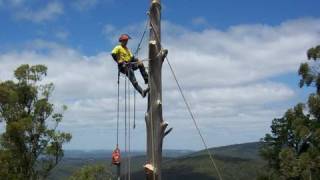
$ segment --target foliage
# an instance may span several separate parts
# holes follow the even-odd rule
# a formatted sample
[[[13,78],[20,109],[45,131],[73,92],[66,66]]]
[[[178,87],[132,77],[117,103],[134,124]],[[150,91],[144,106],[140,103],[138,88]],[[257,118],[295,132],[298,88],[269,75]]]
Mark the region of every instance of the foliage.
[[[309,49],[307,53],[307,56],[309,60],[313,60],[310,62],[302,63],[300,66],[298,73],[302,77],[300,81],[300,87],[303,87],[304,85],[309,86],[315,86],[317,90],[318,95],[320,91],[320,75],[319,77],[320,70],[319,66],[320,50],[320,44],[319,46]]]
[[[0,83],[0,119],[5,125],[5,131],[0,137],[0,175],[2,179],[43,179],[47,177],[52,169],[56,166],[63,156],[62,144],[71,141],[71,134],[58,131],[57,128],[63,117],[61,113],[54,113],[54,105],[49,102],[49,98],[53,91],[54,87],[52,83],[46,84],[40,84],[42,78],[46,76],[47,72],[47,67],[43,65],[30,66],[26,64],[17,68],[14,73],[15,77],[18,81],[6,81]]]
[[[112,171],[107,170],[105,166],[101,165],[97,164],[99,165],[88,165],[83,167],[79,170],[74,173],[69,179],[70,180],[110,180],[114,179],[114,177],[111,172]]]
[[[307,54],[309,60],[313,60],[314,62],[300,64],[299,75],[301,76],[300,87],[314,85],[316,88],[316,93],[311,93],[306,104],[301,103],[290,109],[286,112],[282,118],[277,118],[272,121],[271,130],[271,134],[268,134],[261,140],[265,143],[260,152],[263,158],[268,161],[268,173],[260,177],[259,179],[288,179],[292,180],[309,179],[313,179],[316,177],[320,177],[320,72],[320,68],[318,65],[318,61],[320,57],[320,45],[315,48],[311,48]]]

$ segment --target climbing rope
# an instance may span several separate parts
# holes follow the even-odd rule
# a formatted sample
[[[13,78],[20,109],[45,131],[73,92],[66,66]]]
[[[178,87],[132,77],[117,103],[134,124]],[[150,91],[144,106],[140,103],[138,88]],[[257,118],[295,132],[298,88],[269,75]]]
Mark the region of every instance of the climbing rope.
[[[130,88],[129,90],[129,96],[128,94],[129,100],[129,126],[128,124],[129,128],[128,133],[129,133],[129,137],[128,141],[129,141],[128,165],[128,174],[129,180],[131,179],[131,159],[130,155],[131,143],[131,133],[130,126],[131,128],[130,119],[131,121],[130,107],[131,103],[130,102]],[[149,24],[147,20],[146,23],[146,24],[143,32],[137,47],[135,51],[134,56],[137,57],[141,49],[141,45],[145,36],[146,32],[147,32],[148,24]],[[133,109],[134,113],[133,118],[133,129],[135,129],[136,125],[136,120],[135,122],[136,116],[136,91],[134,91],[134,105]],[[130,74],[129,72],[132,65],[135,64],[140,63],[138,62],[131,62],[127,65],[129,66],[128,73],[128,77],[130,80]],[[150,59],[142,59],[141,62],[147,61]]]
[[[118,79],[117,84],[118,88],[117,97],[118,95],[117,100],[117,132],[116,139],[117,149],[119,146],[119,104],[120,90],[120,86],[119,88],[120,84],[120,71],[118,68]]]
[[[124,110],[125,111],[124,116],[124,125],[125,133],[124,137],[125,137],[124,141],[125,147],[125,158],[124,158],[126,162],[124,166],[124,176],[125,180],[131,180],[131,128],[130,130],[131,124],[131,102],[130,97],[131,97],[129,81],[127,78],[130,79],[130,67],[131,69],[133,64],[140,63],[138,62],[131,62],[127,64],[127,76],[125,77],[124,90],[125,95]],[[118,79],[117,83],[118,89],[117,96],[117,122],[116,143],[116,147],[118,150],[119,146],[119,132],[120,110],[120,71],[118,68]],[[142,43],[144,38],[147,31],[149,22],[147,20],[146,23],[145,27],[134,54],[137,57],[141,48]],[[134,91],[134,95],[133,116],[133,129],[135,129],[136,125],[136,91]],[[140,62],[149,61],[149,59],[141,59]]]
[[[130,126],[131,126],[130,122],[131,118],[130,107],[130,95],[129,82],[125,77],[125,150],[126,158],[127,162],[124,168],[125,174],[125,179],[131,179],[131,161],[130,157],[131,149],[131,135]],[[172,66],[169,60],[166,56],[166,60],[182,97],[196,129],[200,137],[213,166],[215,168],[220,180],[222,180],[222,177],[218,167],[208,147],[204,138],[196,121],[190,106],[185,96],[175,73]],[[141,45],[147,30],[148,24],[150,24],[152,30],[155,34],[155,36],[160,43],[160,38],[158,34],[153,27],[155,27],[152,21],[147,21],[145,29],[139,42],[136,50],[134,55],[138,55],[141,48]],[[151,150],[153,167],[154,167],[155,158],[154,141],[154,136],[153,125],[154,127],[152,116],[152,110],[151,113],[150,121],[151,131],[151,142],[152,146]],[[118,148],[119,140],[119,96],[120,76],[120,72],[118,72],[118,93],[117,116],[117,146]],[[136,112],[136,93],[134,90],[134,114],[133,116],[134,120],[133,129],[136,126],[135,122]],[[128,95],[129,107],[127,101],[127,87],[128,89]],[[149,75],[149,88],[151,85],[151,80]],[[127,65],[135,64],[139,62],[132,62]],[[128,107],[128,123],[127,120],[127,105]],[[148,61],[151,59],[144,59],[140,61]],[[153,173],[153,179],[156,179],[155,173]],[[130,78],[130,74],[128,72],[128,78]],[[161,50],[162,48],[161,42],[160,46]],[[127,123],[129,124],[128,129],[127,127]],[[126,144],[128,139],[128,145]],[[156,171],[156,169],[153,170]]]
[[[133,121],[133,129],[135,129],[136,125],[136,120],[135,122],[136,118],[136,91],[134,91],[134,107],[133,105],[134,111],[133,109],[134,114],[133,117],[134,115],[133,119],[134,123]]]
[[[130,106],[131,108],[130,95],[130,85],[128,80],[128,180],[131,180],[131,127],[130,129],[131,125],[130,123],[131,119],[131,111],[129,110],[131,110]],[[130,79],[131,64],[130,66],[129,64],[128,71],[128,79]]]
[[[112,164],[116,165],[117,167],[117,178],[120,179],[120,158],[119,141],[119,108],[120,110],[119,105],[120,89],[120,72],[118,68],[118,72],[117,87],[118,85],[117,90],[117,119],[116,142],[116,149],[113,151],[112,156]]]
[[[127,162],[128,157],[127,159],[128,156],[127,149],[127,78],[125,78],[125,159]],[[125,180],[127,179],[128,169],[128,165],[129,164],[125,163],[124,172],[125,170]]]
[[[149,23],[148,19],[145,24],[145,27],[139,42],[134,54],[134,56],[138,56],[138,54],[141,49],[141,45],[147,31]]]
[[[125,134],[125,160],[126,162],[124,168],[124,178],[130,180],[131,178],[131,128],[130,130],[131,124],[131,104],[130,95],[131,97],[130,88],[130,84],[129,86],[130,81],[126,79],[130,79],[130,74],[129,72],[132,65],[137,63],[139,62],[131,62],[126,65],[128,65],[127,69],[128,73],[126,78],[125,76],[125,82],[124,86],[125,86],[124,90],[125,96],[125,103],[124,101],[125,109],[124,122]],[[116,139],[117,149],[119,146],[119,135],[120,103],[120,71],[118,68],[118,79],[117,83],[118,89],[117,96],[117,130]],[[142,34],[142,36],[139,42],[135,52],[135,56],[138,56],[144,38],[148,27],[148,22],[147,20],[145,28]],[[133,129],[135,129],[136,125],[135,118],[136,120],[136,93],[134,90],[134,94],[133,121]],[[148,61],[148,59],[142,59],[141,62]]]
[[[190,115],[196,128],[198,133],[201,138],[202,142],[209,157],[213,165],[216,170],[220,180],[222,180],[222,177],[220,172],[213,158],[213,156],[209,150],[209,149],[202,134],[193,114],[184,94],[181,87],[179,83],[172,67],[170,63],[168,58],[166,57],[167,62],[169,66],[173,76],[175,80],[181,95],[187,108]]]
[[[146,33],[148,28],[149,21],[147,20],[145,24],[145,27],[139,42],[134,54],[135,57],[138,57],[139,53],[140,49],[141,51],[141,46]],[[133,129],[135,129],[136,125],[136,91],[134,91],[134,100],[133,113],[134,111],[133,120]],[[144,59],[139,61],[141,61],[142,62],[150,60],[148,59]],[[137,62],[132,62],[132,64],[139,63]]]
[[[175,81],[186,106],[190,116],[193,121],[194,125],[196,128],[199,135],[201,139],[205,149],[209,157],[214,168],[215,168],[220,180],[223,180],[220,172],[219,169],[216,164],[212,154],[209,150],[209,149],[202,134],[195,118],[188,102],[184,94],[179,82],[175,73],[172,67],[168,58],[167,56],[166,58],[165,58],[168,64]],[[153,22],[150,20],[151,29],[154,33],[157,40],[160,44],[160,48],[162,49],[162,45],[161,43],[159,34],[155,31]]]
[[[127,162],[124,168],[125,172],[125,179],[129,178],[130,180],[131,176],[131,167],[130,163],[131,163],[130,157],[131,149],[131,141],[130,120],[131,116],[130,109],[130,88],[128,91],[128,102],[129,100],[128,117],[129,128],[127,131],[127,85],[129,89],[127,78],[125,78],[125,150]],[[213,166],[216,170],[220,180],[222,180],[221,174],[208,147],[202,134],[188,102],[185,96],[181,87],[174,71],[169,61],[168,57],[165,57],[175,81],[178,87],[180,93],[183,99],[188,111],[200,137]],[[147,21],[141,38],[134,54],[136,56],[138,56],[141,46],[143,40],[147,31],[148,25],[150,25],[152,30],[155,34],[155,36],[160,44],[160,48],[162,49],[162,47],[159,34],[155,31],[153,22],[151,20]],[[152,155],[153,167],[154,167],[155,158],[154,141],[154,136],[153,125],[154,127],[152,116],[152,110],[151,112],[150,122],[151,130],[151,142],[152,146],[151,151]],[[118,72],[118,93],[117,116],[117,146],[118,148],[119,140],[119,88],[120,84],[119,80],[120,76],[120,72]],[[135,124],[136,110],[136,93],[134,90],[134,114],[133,116],[134,120],[133,129],[137,125]],[[149,88],[151,85],[151,80],[149,75]],[[132,62],[127,65],[135,64],[139,62]],[[142,62],[151,60],[149,59],[143,59]],[[153,179],[156,179],[155,173],[153,173]],[[127,145],[127,139],[129,144]],[[146,14],[150,15],[149,13]],[[156,169],[153,170],[156,171]],[[150,92],[149,95],[150,97]]]
[[[131,116],[130,107],[130,95],[129,82],[125,77],[125,148],[126,158],[128,163],[124,166],[125,174],[125,178],[130,180],[131,176],[131,161],[130,157],[131,149],[131,136],[130,125],[131,127],[130,120]],[[180,85],[176,75],[167,56],[166,59],[172,74],[177,85],[180,93],[182,97],[193,122],[201,139],[204,146],[213,166],[216,170],[220,180],[223,180],[220,172],[207,145],[198,125],[194,117],[193,113],[187,100]],[[146,25],[141,38],[139,42],[136,50],[134,54],[138,56],[139,52],[141,49],[141,45],[146,33],[149,23],[152,30],[155,34],[155,36],[159,42],[160,42],[160,38],[157,32],[155,31],[153,21],[146,21]],[[153,167],[154,167],[155,156],[154,143],[154,135],[153,126],[154,126],[152,118],[152,110],[151,113],[150,123],[151,127],[151,142],[152,146],[151,150]],[[120,72],[118,72],[118,93],[117,116],[117,148],[119,143],[119,87],[120,81],[119,83]],[[136,113],[136,93],[134,90],[134,113],[133,118],[134,122],[133,127],[134,129],[136,125],[135,121]],[[128,114],[128,121],[129,127],[127,131],[127,86],[128,88],[128,99],[129,103]],[[157,179],[155,173],[153,173],[153,180]],[[149,75],[149,87],[151,87],[151,81]],[[127,65],[135,64],[139,62],[132,62]],[[143,59],[142,62],[151,60],[149,59]],[[130,73],[128,73],[128,78],[130,78]],[[161,42],[160,46],[161,50],[162,48]],[[126,144],[128,139],[128,145]]]
[[[124,170],[123,176],[124,175],[124,180],[131,180],[131,132],[130,128],[131,124],[131,105],[130,80],[129,82],[130,76],[130,72],[129,74],[130,69],[130,65],[128,63],[127,75],[125,75],[124,90],[124,128],[125,132],[124,133],[124,144],[125,154],[124,161],[125,161],[123,170]],[[117,81],[118,87],[118,94],[117,113],[117,149],[119,146],[119,131],[120,103],[120,70],[118,73],[118,83]]]

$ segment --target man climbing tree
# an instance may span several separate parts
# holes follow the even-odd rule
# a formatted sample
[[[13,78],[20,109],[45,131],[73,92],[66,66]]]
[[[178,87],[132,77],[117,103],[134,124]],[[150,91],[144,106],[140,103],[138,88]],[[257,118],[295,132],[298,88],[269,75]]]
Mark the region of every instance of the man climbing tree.
[[[149,86],[147,89],[143,90],[142,89],[138,83],[135,76],[134,71],[138,69],[139,69],[142,76],[145,82],[145,84],[148,84],[148,75],[142,62],[132,55],[131,51],[130,50],[127,46],[128,40],[131,39],[129,35],[125,34],[122,34],[119,38],[119,40],[120,44],[115,47],[112,51],[112,56],[115,61],[118,65],[119,72],[120,72],[126,75],[129,79],[136,90],[140,93],[142,97],[145,97],[149,90]]]
[[[27,65],[22,65],[15,70],[14,74],[17,81],[6,81],[0,83],[0,119],[5,125],[5,131],[0,137],[0,179],[34,180],[39,179],[46,179],[52,169],[56,166],[63,156],[64,153],[62,147],[63,143],[71,141],[71,134],[57,131],[58,124],[62,121],[63,114],[54,112],[54,105],[49,102],[49,98],[54,88],[52,83],[48,84],[39,83],[47,73],[47,67],[40,65],[31,66]],[[66,110],[65,106],[62,110]]]
[[[305,105],[301,103],[288,110],[282,118],[273,119],[271,127],[273,134],[267,134],[263,140],[264,145],[261,150],[261,154],[268,163],[268,174],[262,175],[261,179],[288,179],[292,180],[313,179],[319,179],[320,175],[320,74],[319,63],[318,61],[320,57],[320,46],[309,49],[307,55],[309,60],[313,61],[309,63],[303,63],[300,65],[299,74],[301,76],[300,87],[305,86],[316,86],[316,93],[310,94],[308,101]]]

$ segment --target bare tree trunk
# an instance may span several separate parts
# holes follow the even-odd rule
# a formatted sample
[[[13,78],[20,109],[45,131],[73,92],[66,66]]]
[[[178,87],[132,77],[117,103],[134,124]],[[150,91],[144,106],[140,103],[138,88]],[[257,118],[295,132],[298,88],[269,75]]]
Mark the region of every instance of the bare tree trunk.
[[[149,80],[150,92],[148,98],[148,110],[145,117],[147,130],[147,165],[145,166],[146,176],[146,180],[161,180],[161,173],[162,151],[163,138],[169,133],[171,129],[165,132],[168,125],[163,119],[162,114],[162,85],[161,74],[162,64],[167,54],[167,50],[161,50],[161,4],[160,0],[151,0],[150,15],[150,23],[151,31],[150,29],[149,52]]]

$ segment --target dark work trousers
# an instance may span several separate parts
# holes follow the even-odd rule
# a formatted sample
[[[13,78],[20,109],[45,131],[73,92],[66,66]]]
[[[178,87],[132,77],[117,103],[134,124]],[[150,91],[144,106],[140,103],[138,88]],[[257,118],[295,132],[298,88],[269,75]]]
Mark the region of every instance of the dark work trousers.
[[[130,61],[134,63],[120,63],[118,67],[120,72],[126,75],[127,76],[134,87],[141,95],[143,92],[142,88],[140,87],[136,79],[134,72],[135,70],[139,69],[142,76],[146,84],[148,81],[148,75],[143,64],[142,63],[140,64],[136,63],[137,61],[137,59],[132,59],[134,60]]]

